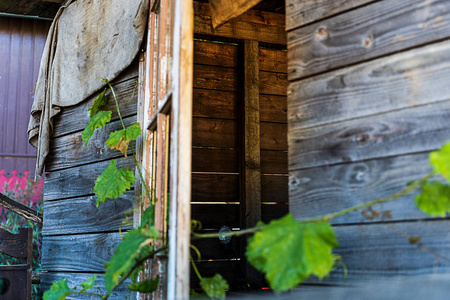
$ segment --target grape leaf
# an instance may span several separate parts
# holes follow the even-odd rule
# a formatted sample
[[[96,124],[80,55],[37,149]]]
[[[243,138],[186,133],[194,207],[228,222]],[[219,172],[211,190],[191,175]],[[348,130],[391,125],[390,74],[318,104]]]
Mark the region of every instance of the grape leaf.
[[[43,298],[45,300],[64,300],[72,291],[69,287],[67,278],[65,279],[61,279],[53,283],[49,290],[45,292],[44,291]]]
[[[107,90],[105,87],[105,90],[101,93],[99,95],[94,101],[92,107],[89,109],[88,110],[90,113],[90,118],[92,118],[97,112],[101,111],[104,106],[106,105],[108,100],[105,94]]]
[[[105,286],[110,294],[119,281],[119,277],[123,276],[130,271],[134,264],[136,259],[140,256],[144,248],[149,248],[149,245],[152,239],[147,235],[145,230],[139,229],[133,229],[124,235],[124,240],[119,244],[110,261],[105,264],[106,269],[105,280],[106,281]]]
[[[84,142],[85,140],[85,149],[87,146],[88,142],[93,135],[94,134],[94,130],[98,128],[103,128],[109,121],[110,123],[112,112],[110,111],[100,111],[92,118],[90,120],[86,126],[82,133],[82,138]]]
[[[430,158],[430,162],[434,170],[443,176],[449,183],[450,181],[450,142],[446,142],[440,150],[431,152],[429,156]]]
[[[82,283],[80,285],[82,286],[82,290],[79,292],[83,292],[89,289],[92,289],[94,286],[95,281],[97,277],[97,275],[93,275]]]
[[[129,190],[135,179],[134,173],[129,169],[123,169],[125,168],[117,169],[115,160],[111,160],[108,166],[95,181],[94,192],[98,197],[96,203],[98,208],[100,203],[104,202],[108,199],[115,199],[121,195],[127,190]]]
[[[159,283],[159,276],[158,276],[153,280],[146,280],[139,282],[131,283],[133,284],[129,285],[129,289],[134,291],[138,291],[142,293],[150,293],[154,292],[157,288]]]
[[[116,149],[123,153],[127,158],[127,152],[129,145],[131,141],[136,139],[141,134],[140,123],[136,123],[124,129],[112,132],[105,144],[111,149]]]
[[[338,243],[333,229],[328,222],[304,223],[300,223],[295,221],[291,214],[289,214],[280,219],[271,221],[268,225],[249,239],[246,254],[249,261],[255,268],[265,273],[266,278],[272,288],[277,293],[293,288],[311,275],[315,275],[321,278],[325,276],[332,270],[336,257],[332,253],[333,248],[338,247]]]
[[[443,184],[438,181],[427,181],[422,184],[422,190],[421,194],[417,195],[415,199],[416,206],[423,212],[429,215],[434,216],[438,216],[445,217],[447,212],[450,212],[450,186]]]
[[[215,274],[214,277],[208,278],[203,277],[200,282],[200,284],[202,288],[208,296],[209,297],[213,299],[225,299],[226,294],[226,290],[230,288],[226,280],[219,274]]]

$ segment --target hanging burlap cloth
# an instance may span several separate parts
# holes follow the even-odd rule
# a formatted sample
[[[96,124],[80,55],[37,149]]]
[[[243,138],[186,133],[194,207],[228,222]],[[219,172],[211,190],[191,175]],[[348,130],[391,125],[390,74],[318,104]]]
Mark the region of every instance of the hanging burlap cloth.
[[[148,9],[148,0],[68,0],[59,10],[50,28],[41,62],[28,129],[29,142],[38,149],[36,167],[36,174],[42,175],[46,156],[49,152],[49,140],[52,133],[52,118],[60,112],[61,108],[78,104],[104,86],[103,77],[111,81],[132,62],[137,54],[145,31]]]

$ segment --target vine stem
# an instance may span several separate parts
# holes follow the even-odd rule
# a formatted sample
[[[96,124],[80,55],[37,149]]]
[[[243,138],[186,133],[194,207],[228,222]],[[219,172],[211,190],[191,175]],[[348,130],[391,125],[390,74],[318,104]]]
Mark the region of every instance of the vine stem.
[[[145,180],[142,174],[141,170],[139,166],[139,162],[135,153],[134,149],[132,145],[130,145],[131,151],[132,149],[132,154],[135,162],[135,166],[137,167],[139,175],[145,189],[146,194],[149,199],[151,199],[151,194],[146,184],[145,185]],[[116,95],[114,89],[109,81],[106,80],[107,84],[109,87],[112,93],[116,106],[118,115],[122,125],[123,129],[126,130],[126,127],[123,121],[123,119],[121,115],[120,109]],[[134,95],[134,91],[133,89],[133,93],[132,98]]]
[[[411,183],[404,189],[390,196],[378,199],[358,205],[339,211],[334,213],[328,214],[322,217],[308,218],[297,220],[297,222],[302,223],[327,222],[332,219],[349,213],[355,211],[371,206],[395,200],[405,195],[409,194],[413,192],[417,186],[419,186],[432,177],[436,175],[436,172],[432,172],[422,178]],[[243,230],[220,234],[218,233],[204,234],[200,234],[192,232],[193,237],[192,240],[207,238],[216,238],[230,236],[239,236],[257,232],[262,230],[268,224],[264,224]]]
[[[201,279],[202,281],[202,277],[199,272],[192,256],[190,254],[190,257],[191,263],[196,274],[200,281]]]
[[[396,193],[390,196],[382,198],[365,203],[348,208],[334,213],[328,214],[322,217],[318,218],[313,218],[298,220],[301,222],[315,222],[328,221],[332,219],[349,213],[354,211],[374,205],[383,203],[391,201],[399,198],[402,196],[412,193],[416,187],[422,184],[426,181],[437,174],[434,172],[432,172],[422,178],[411,183],[403,190]]]
[[[167,249],[169,247],[166,245],[159,247],[158,249],[151,252],[141,258],[136,259],[134,264],[132,268],[124,275],[121,278],[116,285],[112,288],[111,292],[101,298],[105,300],[108,299],[112,292],[124,282],[139,266],[149,259],[153,257],[158,253],[163,251]]]

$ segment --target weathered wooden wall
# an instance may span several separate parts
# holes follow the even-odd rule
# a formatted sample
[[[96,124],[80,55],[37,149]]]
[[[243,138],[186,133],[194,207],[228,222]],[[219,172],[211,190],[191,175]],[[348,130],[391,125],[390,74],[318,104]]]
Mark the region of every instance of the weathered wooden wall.
[[[40,62],[48,30],[51,22],[43,20],[35,20],[6,17],[0,17],[0,169],[5,170],[5,176],[10,177],[12,170],[17,170],[19,177],[23,176],[25,170],[30,170],[34,175],[36,150],[28,142],[27,129],[33,97],[34,86],[37,80]]]
[[[257,94],[259,88],[259,117],[260,137],[252,137],[260,141],[260,187],[261,201],[255,205],[260,207],[262,220],[266,222],[287,213],[288,190],[287,163],[287,52],[283,50],[285,41],[283,15],[266,12],[251,11],[212,32],[207,4],[194,3],[195,11],[194,29],[197,38],[194,43],[194,69],[192,153],[192,219],[200,221],[204,232],[218,231],[223,225],[237,231],[243,223],[240,217],[241,196],[244,148],[243,143],[244,121],[242,115],[244,108],[244,91],[246,79],[244,77],[244,41],[252,41],[267,42],[264,46],[260,44],[256,54],[259,61],[259,84],[256,88]],[[202,276],[212,276],[218,272],[227,279],[233,289],[246,284],[245,276],[239,261],[241,254],[241,241],[233,238],[229,244],[221,244],[219,239],[194,242],[202,254],[200,262],[196,262]],[[196,286],[198,282],[195,272],[191,272],[191,285]]]
[[[296,218],[311,217],[333,212],[374,199],[390,195],[404,188],[409,181],[418,179],[431,171],[428,161],[428,152],[437,149],[450,137],[450,92],[449,88],[450,44],[450,2],[443,0],[390,0],[378,1],[288,0],[286,5],[288,38],[288,104],[289,184],[290,210]],[[341,247],[337,249],[348,269],[347,283],[399,275],[418,275],[450,272],[448,256],[450,252],[450,219],[429,218],[414,207],[414,195],[409,195],[398,201],[372,207],[386,217],[367,219],[359,211],[333,220]],[[337,269],[325,282],[344,284],[342,269]],[[407,236],[420,236],[423,247],[409,243]],[[448,257],[439,258],[435,253]]]
[[[43,273],[41,277],[41,285],[45,291],[51,283],[61,278],[68,278],[71,285],[78,284],[94,274],[98,274],[99,284],[104,290],[103,275],[105,262],[109,260],[121,239],[119,229],[126,230],[132,227],[132,212],[134,200],[134,190],[129,191],[117,199],[107,201],[96,208],[96,197],[93,191],[95,180],[108,165],[111,159],[115,159],[120,167],[134,165],[132,154],[126,158],[118,151],[110,149],[104,144],[110,133],[121,128],[120,120],[115,110],[115,105],[108,91],[109,109],[113,110],[111,121],[103,130],[96,130],[86,149],[81,134],[89,119],[88,111],[97,95],[92,96],[81,104],[63,109],[61,114],[55,118],[53,135],[50,144],[51,151],[46,161],[42,262]],[[113,82],[125,125],[136,123],[137,103],[137,93],[132,97],[138,77],[138,64],[134,63]],[[117,299],[127,299],[129,292],[121,289],[112,296]],[[129,223],[122,223],[128,211]]]

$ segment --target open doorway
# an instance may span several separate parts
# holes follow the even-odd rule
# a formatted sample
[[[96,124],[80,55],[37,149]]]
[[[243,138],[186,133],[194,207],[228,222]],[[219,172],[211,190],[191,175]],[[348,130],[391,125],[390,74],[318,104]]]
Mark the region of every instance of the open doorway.
[[[196,220],[197,231],[208,232],[235,230],[255,226],[258,221],[266,222],[284,215],[288,212],[287,124],[287,57],[284,27],[284,1],[264,1],[254,9],[213,31],[203,23],[210,21],[208,3],[194,2],[194,65],[193,90],[192,171],[192,191],[191,202],[192,220]],[[245,239],[233,238],[222,240],[204,240],[192,243],[201,253],[200,261],[196,263],[202,276],[213,276],[218,272],[228,281],[232,291],[263,287],[262,276],[246,265],[244,259]],[[191,287],[197,288],[200,283],[193,270],[191,276]]]

